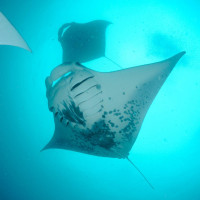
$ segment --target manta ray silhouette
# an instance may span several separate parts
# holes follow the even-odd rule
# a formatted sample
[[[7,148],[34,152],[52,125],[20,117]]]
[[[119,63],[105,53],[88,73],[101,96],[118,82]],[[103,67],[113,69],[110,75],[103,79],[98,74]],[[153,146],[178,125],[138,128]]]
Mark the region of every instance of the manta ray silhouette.
[[[56,148],[65,149],[98,156],[117,158],[127,158],[136,168],[142,175],[152,188],[153,187],[135,165],[128,159],[128,155],[139,133],[142,123],[147,112],[156,95],[175,65],[185,52],[182,52],[166,60],[155,63],[126,69],[113,72],[104,73],[91,70],[78,63],[70,63],[61,65],[57,67],[51,72],[50,76],[46,78],[46,86],[49,111],[53,112],[55,125],[55,131],[53,137],[44,149]]]
[[[95,20],[87,23],[74,23],[76,22],[68,23],[65,24],[59,29],[58,34],[58,39],[60,42],[63,49],[63,63],[66,62],[78,62],[82,63],[90,61],[101,57],[105,57],[106,58],[120,68],[122,68],[121,66],[111,59],[109,58],[105,55],[106,41],[106,36],[105,34],[107,26],[113,23],[103,20]]]
[[[89,61],[100,57],[105,56],[105,32],[108,25],[112,23],[109,22],[104,20],[97,20],[86,23],[74,23],[76,22],[68,23],[64,24],[59,30],[58,35],[58,39],[61,43],[61,45],[63,49],[63,62],[79,62],[81,63]]]
[[[27,50],[31,52],[31,50],[20,34],[17,31],[14,27],[0,11],[0,45],[8,45],[15,46],[26,49]]]

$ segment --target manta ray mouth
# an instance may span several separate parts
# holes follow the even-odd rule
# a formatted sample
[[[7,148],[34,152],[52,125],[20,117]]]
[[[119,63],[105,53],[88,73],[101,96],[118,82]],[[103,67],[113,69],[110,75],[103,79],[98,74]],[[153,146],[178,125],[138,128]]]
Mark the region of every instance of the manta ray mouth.
[[[103,107],[103,101],[102,92],[100,84],[96,81],[94,76],[90,73],[86,73],[82,71],[82,73],[77,74],[73,74],[69,77],[67,79],[67,83],[64,87],[66,88],[67,92],[66,98],[57,103],[57,107],[52,109],[54,115],[63,125],[67,126],[72,123],[71,122],[76,124],[79,125],[85,126],[88,119],[89,118],[95,117],[95,115],[101,112]]]

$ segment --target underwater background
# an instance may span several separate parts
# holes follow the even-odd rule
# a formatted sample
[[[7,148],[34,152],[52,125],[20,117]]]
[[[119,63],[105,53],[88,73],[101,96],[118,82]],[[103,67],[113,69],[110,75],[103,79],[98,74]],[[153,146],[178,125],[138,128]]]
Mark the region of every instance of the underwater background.
[[[16,47],[0,46],[0,200],[75,200],[79,199],[88,200],[159,200],[163,199],[176,200],[200,200],[200,77],[200,15],[199,11],[200,3],[196,0],[175,1],[143,0],[139,1],[129,0],[101,0],[97,1],[69,0],[28,0],[0,0],[0,10],[16,28],[27,42],[32,50],[32,53]],[[130,158],[146,176],[156,190],[152,190],[140,175],[127,160],[97,157],[80,153],[57,149],[40,152],[53,135],[54,129],[53,115],[48,110],[45,87],[45,79],[53,68],[62,63],[62,48],[57,39],[58,29],[65,23],[73,21],[83,23],[97,19],[107,20],[114,23],[108,27],[106,34],[106,55],[125,68],[160,61],[165,59],[185,50],[186,54],[177,64],[156,97],[147,114],[138,137],[130,153]],[[105,58],[102,58],[85,64],[86,66],[99,71],[111,71],[119,69]]]

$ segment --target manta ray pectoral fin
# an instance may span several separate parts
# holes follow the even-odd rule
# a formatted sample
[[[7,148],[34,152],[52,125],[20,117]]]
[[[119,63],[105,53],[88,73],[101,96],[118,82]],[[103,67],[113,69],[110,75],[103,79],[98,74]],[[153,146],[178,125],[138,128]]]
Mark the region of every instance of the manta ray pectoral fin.
[[[8,45],[15,46],[26,49],[27,50],[31,52],[31,50],[28,45],[22,37],[17,31],[12,24],[8,21],[4,15],[0,12],[0,45]]]
[[[69,124],[73,127],[75,123],[72,122],[68,123],[64,126],[63,123],[59,123],[61,122],[58,116],[54,117],[55,126],[55,130],[53,136],[50,140],[41,150],[42,151],[50,149],[56,149],[54,148],[61,149],[70,149],[70,148],[72,144],[70,142],[72,138],[70,137],[74,135],[74,134],[69,126]]]
[[[59,146],[55,137],[51,138],[51,139],[41,150],[41,152],[48,149],[59,148]]]
[[[164,68],[162,69],[165,74],[166,72],[167,77],[171,71],[180,59],[186,52],[184,51],[181,52],[163,61],[159,62],[159,64],[158,66],[160,66],[160,68]],[[154,63],[157,64],[158,64],[158,63]]]
[[[51,139],[48,144],[47,144],[39,151],[41,152],[45,150],[53,148],[52,142],[53,144],[52,140],[53,139]]]
[[[50,139],[50,141],[40,150],[42,151],[50,149],[55,149],[55,148],[59,149],[63,149],[66,148],[65,139],[59,136],[61,135],[58,133],[54,133],[53,137]]]
[[[173,56],[166,60],[166,61],[169,60],[170,60],[171,64],[173,61],[175,65],[179,60],[186,52],[187,51],[183,51]]]

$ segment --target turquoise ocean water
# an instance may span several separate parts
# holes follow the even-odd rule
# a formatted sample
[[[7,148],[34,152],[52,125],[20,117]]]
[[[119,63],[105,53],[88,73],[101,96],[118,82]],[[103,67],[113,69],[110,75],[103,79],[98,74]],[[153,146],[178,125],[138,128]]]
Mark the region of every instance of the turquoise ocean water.
[[[176,1],[143,0],[139,1],[129,0],[101,0],[97,1],[69,0],[28,0],[0,0],[0,10],[14,25],[28,43],[33,52],[29,52],[19,48],[7,46],[0,46],[0,200],[154,200],[200,200],[200,195],[200,66],[200,3],[196,0]],[[186,54],[178,63],[156,97],[147,114],[138,137],[130,153],[130,158],[148,178],[156,190],[151,189],[140,175],[127,160],[119,159],[104,158],[63,150],[56,150],[40,151],[53,135],[54,128],[53,115],[48,111],[44,81],[53,68],[62,63],[62,50],[57,38],[58,29],[66,22],[79,22],[83,23],[98,19],[107,20],[112,22],[106,33],[106,55],[125,68],[159,61],[167,58],[185,49]],[[117,67],[104,58],[84,64],[99,71],[110,71],[117,70]]]

